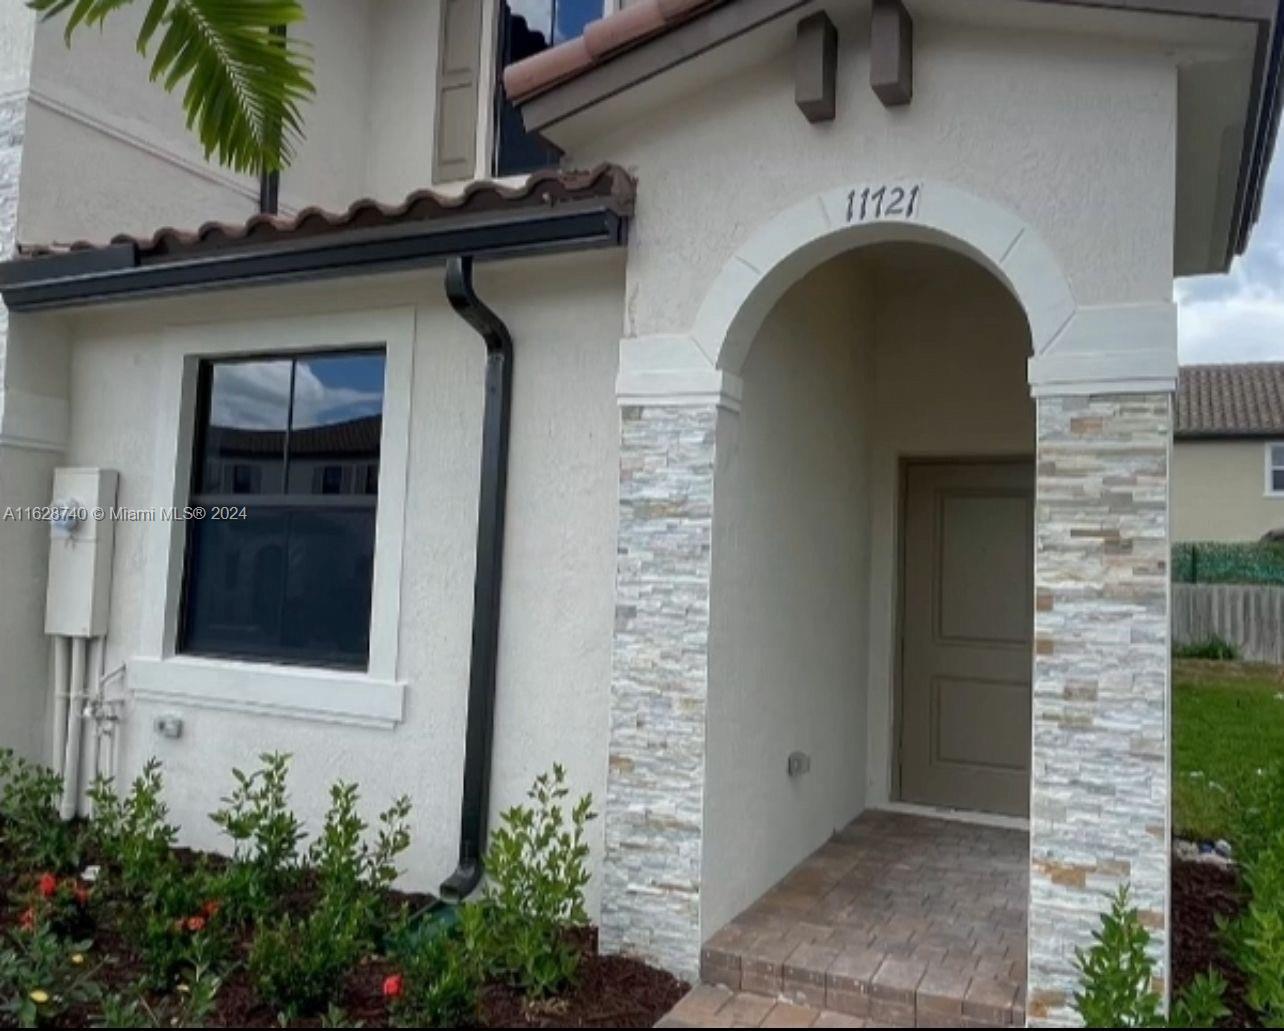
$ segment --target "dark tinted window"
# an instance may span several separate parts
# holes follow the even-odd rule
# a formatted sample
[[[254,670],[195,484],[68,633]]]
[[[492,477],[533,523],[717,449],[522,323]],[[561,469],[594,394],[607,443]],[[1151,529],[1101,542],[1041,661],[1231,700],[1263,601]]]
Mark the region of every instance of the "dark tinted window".
[[[365,667],[367,663],[384,372],[383,352],[364,351],[297,357],[203,363],[200,374],[193,503],[207,510],[245,508],[245,518],[190,520],[181,647],[186,652],[298,663]]]
[[[500,7],[501,21],[499,28],[499,72],[509,65],[582,34],[588,23],[603,16],[604,0],[504,0]],[[520,115],[509,101],[501,85],[496,87],[496,173],[502,175],[517,174],[554,166],[558,163],[558,152],[525,131]]]

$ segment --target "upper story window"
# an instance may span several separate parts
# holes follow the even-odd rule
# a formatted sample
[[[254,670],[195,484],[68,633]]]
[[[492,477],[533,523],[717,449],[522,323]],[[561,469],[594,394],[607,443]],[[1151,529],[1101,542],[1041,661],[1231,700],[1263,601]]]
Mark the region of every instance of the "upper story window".
[[[1266,494],[1284,496],[1284,442],[1271,442],[1266,445]]]
[[[205,509],[206,517],[189,521],[179,650],[187,653],[323,666],[367,668],[385,365],[383,350],[363,350],[203,361],[199,368],[191,504]]]
[[[587,25],[613,9],[613,0],[501,0],[499,9],[497,73],[501,76],[504,67],[582,34]],[[495,173],[499,175],[520,174],[557,165],[558,151],[525,132],[520,115],[507,98],[501,86],[497,86],[495,93]]]

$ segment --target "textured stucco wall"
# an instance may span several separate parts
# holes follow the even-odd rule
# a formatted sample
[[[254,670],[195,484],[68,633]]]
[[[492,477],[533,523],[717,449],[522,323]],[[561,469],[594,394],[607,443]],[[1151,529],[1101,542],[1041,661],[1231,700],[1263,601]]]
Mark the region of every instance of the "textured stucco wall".
[[[44,712],[46,700],[47,652],[43,636],[44,569],[47,563],[48,532],[40,523],[0,518],[0,657],[0,748],[14,748],[31,757],[44,758]],[[29,86],[35,17],[24,5],[14,4],[0,8],[0,258],[8,257],[16,242],[20,189],[27,132]],[[21,368],[7,361],[11,328],[9,314],[0,303],[0,516],[5,508],[47,503],[55,453],[18,445],[11,437],[14,380],[25,380]]]
[[[1238,441],[1178,441],[1174,443],[1172,479],[1172,530],[1174,541],[1255,541],[1268,531],[1284,528],[1284,497],[1268,495],[1266,491],[1266,442],[1258,440]]]
[[[48,651],[44,634],[44,601],[49,542],[48,528],[41,522],[0,518],[0,584],[4,585],[0,600],[0,719],[0,748],[12,748],[33,759],[48,760],[45,716],[48,693]],[[0,445],[0,513],[8,507],[47,504],[57,455],[47,451]]]
[[[813,272],[782,298],[755,341],[744,371],[744,395],[740,415],[727,415],[718,443],[712,567],[712,608],[701,932],[707,938],[860,811],[864,802],[867,604],[869,547],[872,298],[869,282],[840,261]],[[787,776],[787,756],[796,749],[811,757],[811,771],[796,778]]]
[[[574,165],[612,158],[635,170],[642,184],[637,223],[630,241],[628,334],[688,331],[704,294],[725,261],[769,218],[810,196],[847,183],[928,179],[953,184],[1004,206],[1031,224],[1051,247],[1081,305],[1128,301],[1170,301],[1174,215],[1176,74],[1169,57],[1155,49],[1097,38],[986,29],[916,20],[915,95],[911,106],[885,110],[869,88],[867,31],[858,10],[840,19],[837,119],[811,126],[794,106],[793,50],[786,44],[764,63],[599,134],[567,156]]]
[[[417,327],[400,619],[400,675],[407,683],[405,721],[389,731],[174,704],[135,703],[129,707],[120,774],[128,777],[152,754],[164,761],[172,810],[188,844],[217,847],[219,840],[206,815],[228,788],[230,767],[246,765],[267,748],[295,754],[294,801],[313,830],[317,828],[329,782],[339,777],[359,782],[371,812],[401,791],[411,794],[416,810],[407,884],[431,890],[455,867],[469,655],[485,347],[445,302],[440,270],[411,276],[227,294],[91,313],[80,324],[72,362],[73,415],[68,463],[105,465],[121,471],[120,505],[150,507],[158,443],[173,434],[140,399],[157,392],[157,369],[175,341],[166,326],[415,305]],[[619,415],[613,391],[622,303],[622,255],[596,254],[478,269],[478,291],[511,326],[515,341],[515,384],[491,815],[523,798],[532,776],[556,762],[565,763],[575,791],[593,791],[600,812],[605,794],[609,672],[613,620]],[[107,667],[111,669],[140,653],[151,537],[160,525],[127,524],[117,530]],[[155,735],[150,722],[161,711],[182,715],[185,734],[175,742]],[[603,827],[599,819],[590,832],[594,853],[600,855]],[[595,878],[589,892],[596,913],[602,882]],[[557,304],[549,304],[549,282],[558,283]]]
[[[38,28],[34,66],[29,167],[22,205],[22,239],[29,241],[107,239],[120,231],[146,235],[165,224],[193,228],[208,220],[242,221],[258,209],[258,177],[235,175],[205,159],[198,142],[186,128],[179,100],[148,80],[148,61],[137,54],[133,42],[144,10],[133,4],[113,14],[101,29],[80,29],[70,49],[64,45],[61,20]],[[363,0],[306,0],[308,19],[296,32],[312,46],[317,94],[303,109],[305,138],[281,182],[281,201],[288,210],[315,204],[341,211],[356,199],[370,195],[393,202],[412,189],[430,185],[438,0],[403,2]]]
[[[1070,1026],[1078,1023],[1072,999],[1079,982],[1073,948],[1088,946],[1111,893],[1126,883],[1149,931],[1161,989],[1167,976],[1170,855],[1168,481],[1171,420],[1168,394],[1039,399],[1035,572],[1035,637],[1028,1014],[1032,1026]]]
[[[388,201],[431,184],[437,88],[435,67],[441,19],[438,0],[377,0],[371,11],[371,53],[378,56],[370,65],[369,100],[369,147],[366,155],[365,192]]]

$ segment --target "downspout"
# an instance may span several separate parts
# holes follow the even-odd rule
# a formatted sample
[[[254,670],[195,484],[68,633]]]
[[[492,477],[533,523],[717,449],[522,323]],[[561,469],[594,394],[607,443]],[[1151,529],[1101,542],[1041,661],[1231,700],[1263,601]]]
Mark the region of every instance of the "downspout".
[[[501,591],[512,380],[513,344],[506,325],[475,293],[472,277],[472,256],[451,256],[446,267],[446,293],[452,307],[481,336],[487,350],[475,583],[458,868],[440,885],[439,896],[448,903],[462,902],[480,883],[488,811]]]

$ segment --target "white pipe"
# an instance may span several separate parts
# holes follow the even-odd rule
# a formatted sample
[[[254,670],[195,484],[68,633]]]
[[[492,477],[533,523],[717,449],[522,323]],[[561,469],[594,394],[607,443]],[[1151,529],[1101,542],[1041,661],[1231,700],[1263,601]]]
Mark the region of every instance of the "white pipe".
[[[80,753],[83,722],[83,708],[86,665],[86,650],[88,639],[81,637],[74,637],[71,644],[71,675],[68,696],[69,715],[63,775],[63,787],[60,811],[61,819],[69,820],[75,817],[78,807]]]
[[[89,704],[87,708],[88,715],[93,722],[88,780],[91,785],[101,774],[100,764],[104,709],[103,702],[103,689],[105,658],[105,638],[94,638],[90,670],[91,683]]]
[[[52,718],[53,729],[52,760],[51,764],[57,773],[62,774],[67,726],[69,684],[68,683],[68,665],[69,639],[60,635],[52,637],[53,651],[52,693],[53,697]]]

